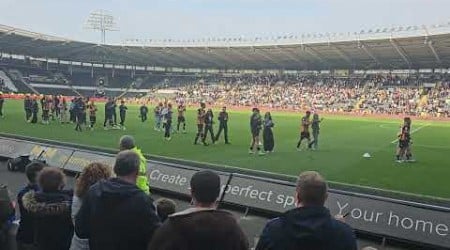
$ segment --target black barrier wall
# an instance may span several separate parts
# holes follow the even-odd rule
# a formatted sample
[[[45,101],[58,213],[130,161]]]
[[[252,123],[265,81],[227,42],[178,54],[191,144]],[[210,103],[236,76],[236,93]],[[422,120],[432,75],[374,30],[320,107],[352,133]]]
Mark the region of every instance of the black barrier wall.
[[[349,214],[345,221],[355,229],[381,236],[444,247],[450,247],[450,207],[438,207],[415,203],[335,190],[330,190],[329,197],[326,204],[332,214]],[[294,183],[233,173],[219,173],[223,186],[221,191],[225,193],[223,201],[230,204],[261,210],[268,212],[281,213],[296,207],[294,198],[295,188]],[[43,150],[42,156],[50,165],[74,172],[79,172],[90,162],[99,161],[110,165],[114,164],[114,155],[49,145],[6,138],[0,138],[0,156],[12,158],[23,154],[40,155]],[[148,176],[151,188],[173,192],[184,196],[189,195],[189,182],[193,174],[199,170],[186,166],[155,161],[148,161]]]

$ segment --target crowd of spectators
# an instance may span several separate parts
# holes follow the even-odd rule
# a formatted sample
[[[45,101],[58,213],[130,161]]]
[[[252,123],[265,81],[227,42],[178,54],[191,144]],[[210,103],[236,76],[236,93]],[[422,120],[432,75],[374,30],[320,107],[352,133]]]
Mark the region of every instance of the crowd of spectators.
[[[449,82],[443,77],[430,88],[423,85],[426,79],[389,77],[382,76],[345,78],[319,77],[281,76],[272,75],[264,76],[257,76],[252,75],[245,77],[239,77],[223,79],[211,79],[207,82],[190,83],[176,88],[176,101],[182,100],[188,104],[193,104],[203,101],[211,105],[219,105],[247,107],[259,106],[274,109],[299,110],[311,109],[326,112],[349,112],[369,114],[387,114],[391,115],[400,114],[423,116],[446,117],[450,116],[450,91]]]
[[[176,212],[176,205],[172,200],[163,198],[154,202],[150,195],[137,186],[140,163],[140,156],[134,150],[123,150],[118,153],[113,167],[98,163],[92,163],[85,167],[77,177],[74,191],[65,189],[66,177],[60,169],[48,166],[41,162],[32,162],[26,168],[28,183],[19,193],[17,199],[20,211],[20,223],[16,239],[20,250],[80,250],[85,249],[104,250],[155,250],[183,249],[190,250],[240,250],[249,249],[249,241],[237,218],[232,213],[217,208],[222,186],[219,174],[209,170],[202,170],[195,173],[190,180],[191,208]],[[297,207],[268,222],[255,249],[267,250],[274,249],[313,249],[356,250],[356,239],[353,230],[345,223],[342,215],[333,216],[324,205],[327,198],[328,187],[326,181],[316,172],[310,171],[299,174],[295,194]]]

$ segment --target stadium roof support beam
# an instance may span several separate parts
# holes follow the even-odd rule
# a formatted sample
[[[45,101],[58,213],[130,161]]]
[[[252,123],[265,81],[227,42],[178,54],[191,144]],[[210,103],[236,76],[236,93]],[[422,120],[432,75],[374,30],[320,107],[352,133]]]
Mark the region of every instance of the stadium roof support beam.
[[[375,61],[377,65],[381,65],[380,61],[377,59],[365,44],[361,44],[361,47],[366,54],[374,61]]]
[[[203,67],[207,67],[207,65],[210,64],[220,68],[220,67],[224,66],[222,64],[217,62],[217,61],[211,59],[210,57],[203,55],[203,53],[197,48],[183,47],[184,51],[190,55],[207,63],[208,64]]]
[[[411,62],[406,54],[403,50],[404,49],[400,48],[396,41],[392,38],[390,38],[390,42],[391,44],[397,52],[406,63],[407,63],[408,67],[411,67]]]
[[[284,49],[277,46],[275,46],[283,56],[285,56],[291,60],[300,64],[301,64],[302,67],[307,68],[307,67],[306,63],[299,58],[294,56],[290,53],[285,51]]]
[[[351,58],[347,55],[339,48],[337,46],[333,45],[330,44],[329,46],[343,59],[349,63],[351,66],[353,63],[353,62]]]
[[[224,61],[226,64],[233,65],[237,63],[227,57],[225,54],[221,54],[216,51],[215,49],[207,47],[206,49],[208,53],[213,55],[220,60]]]
[[[436,51],[433,45],[433,41],[429,38],[429,34],[430,35],[427,27],[425,25],[421,27],[423,28],[426,35],[425,38],[425,43],[427,44],[435,58],[438,64],[441,64],[442,61],[441,61],[440,57]]]
[[[268,55],[264,54],[266,53],[260,52],[264,49],[253,48],[255,47],[252,48],[255,53],[261,56],[270,61],[276,65],[278,66],[282,66],[282,64],[278,61]]]
[[[302,50],[309,54],[318,60],[322,63],[326,65],[325,66],[329,68],[330,64],[326,61],[320,56],[318,54],[315,50],[303,44],[301,46]]]
[[[432,41],[428,41],[427,44],[435,58],[438,63],[441,64],[442,61],[441,61],[440,57],[436,51],[433,45],[433,42]]]

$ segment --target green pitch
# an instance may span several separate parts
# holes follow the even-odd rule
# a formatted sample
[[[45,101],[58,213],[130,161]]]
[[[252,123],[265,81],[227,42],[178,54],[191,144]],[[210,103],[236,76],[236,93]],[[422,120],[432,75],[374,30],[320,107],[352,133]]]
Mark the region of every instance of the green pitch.
[[[153,131],[153,119],[151,111],[148,122],[142,123],[138,117],[138,107],[130,105],[126,123],[127,130],[103,130],[103,104],[99,104],[98,122],[94,131],[75,132],[73,123],[61,125],[56,121],[49,125],[29,124],[24,121],[23,101],[6,100],[4,110],[5,118],[0,120],[0,132],[4,132],[42,138],[111,148],[115,148],[120,137],[125,134],[132,134],[145,153],[197,161],[290,175],[296,175],[303,170],[317,170],[331,181],[445,198],[450,198],[450,132],[450,123],[413,120],[413,152],[417,163],[394,163],[394,156],[396,145],[394,141],[399,130],[400,120],[387,119],[357,118],[330,116],[325,115],[321,130],[319,150],[297,152],[295,148],[298,139],[300,118],[302,114],[282,113],[273,112],[275,143],[275,153],[263,156],[249,155],[248,150],[250,140],[249,129],[249,120],[250,112],[236,112],[230,111],[229,134],[231,145],[225,145],[222,138],[218,144],[209,146],[193,145],[196,129],[194,109],[187,112],[187,134],[174,134],[171,141],[164,141],[162,132]],[[366,151],[373,157],[369,159],[361,157]],[[215,110],[216,119],[219,110]],[[219,129],[216,123],[215,132]]]

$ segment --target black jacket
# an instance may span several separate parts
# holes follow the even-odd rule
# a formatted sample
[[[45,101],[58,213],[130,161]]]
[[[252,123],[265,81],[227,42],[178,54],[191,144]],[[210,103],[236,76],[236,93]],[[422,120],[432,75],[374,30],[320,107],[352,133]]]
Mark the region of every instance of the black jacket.
[[[34,242],[37,246],[39,250],[68,250],[73,234],[73,226],[71,218],[71,203],[73,195],[71,191],[64,191],[52,193],[46,193],[30,191],[23,196],[22,200],[24,208],[27,210],[34,223]]]
[[[20,222],[16,236],[16,241],[27,244],[33,244],[34,240],[33,215],[24,208],[23,203],[23,196],[27,193],[31,191],[37,192],[39,189],[37,184],[29,184],[21,190],[20,190],[17,196],[17,202],[19,207],[20,215]]]
[[[230,250],[244,250],[249,249],[248,241],[233,215],[225,211],[210,209],[200,209],[193,208],[171,215],[158,230],[155,234],[149,247],[149,250]]]
[[[290,250],[357,250],[355,235],[351,228],[346,224],[332,218],[328,210],[324,207],[303,207],[290,210],[279,217],[268,222],[264,229],[257,246],[255,250],[273,250],[277,249]]]
[[[76,229],[76,233],[80,238],[89,239],[90,250],[98,250],[102,249],[107,250],[145,250],[154,232],[160,226],[160,222],[155,212],[152,199],[142,191],[135,185],[126,182],[117,178],[100,181],[92,186],[84,199],[75,221]]]

